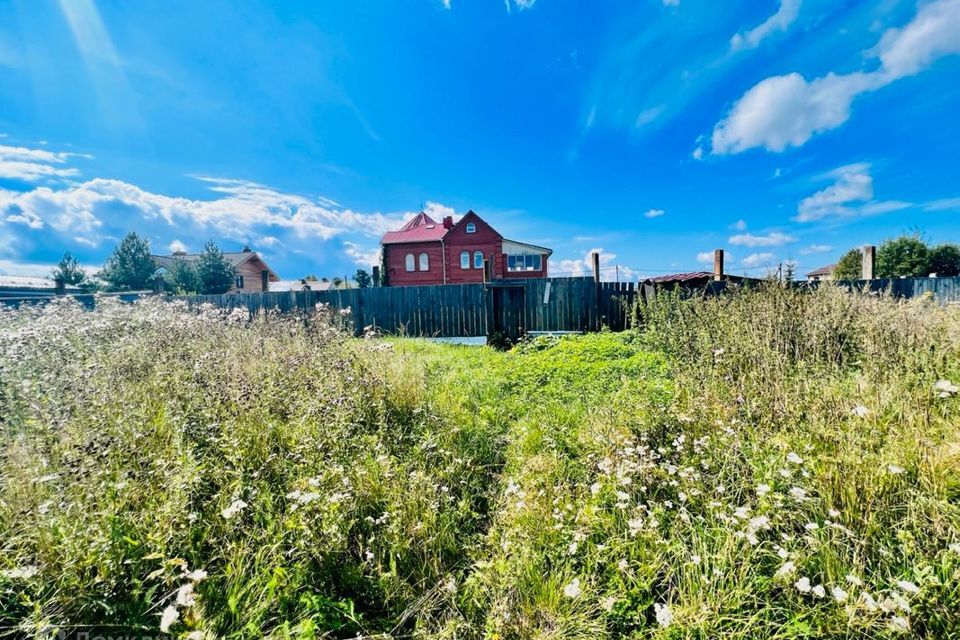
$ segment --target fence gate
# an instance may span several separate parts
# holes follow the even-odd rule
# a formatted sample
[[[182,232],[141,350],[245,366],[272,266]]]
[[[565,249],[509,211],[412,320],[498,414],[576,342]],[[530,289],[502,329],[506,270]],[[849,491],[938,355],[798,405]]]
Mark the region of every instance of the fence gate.
[[[509,284],[491,283],[489,288],[491,299],[491,319],[490,326],[493,333],[501,333],[513,340],[521,338],[525,332],[525,288],[522,283],[518,284]]]

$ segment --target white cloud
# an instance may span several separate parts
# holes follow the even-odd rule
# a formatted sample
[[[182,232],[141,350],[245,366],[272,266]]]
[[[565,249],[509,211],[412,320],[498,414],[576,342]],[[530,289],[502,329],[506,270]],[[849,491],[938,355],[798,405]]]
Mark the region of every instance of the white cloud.
[[[829,245],[821,244],[813,244],[799,250],[800,255],[810,255],[819,253],[823,253],[831,251],[833,247]]]
[[[691,155],[693,159],[698,160],[698,161],[702,159],[703,155],[704,152],[702,147],[698,146],[692,153]]]
[[[797,238],[780,232],[772,232],[765,235],[756,235],[748,233],[735,235],[729,238],[729,243],[733,245],[737,245],[749,247],[772,246],[779,246],[790,243],[795,242]]]
[[[537,0],[504,0],[505,5],[508,13],[511,12],[512,8],[515,7],[521,10],[529,9],[533,7],[536,1]]]
[[[909,208],[914,205],[908,202],[893,200],[874,200],[873,179],[869,172],[871,166],[863,162],[840,167],[820,177],[834,180],[833,184],[802,200],[798,206],[797,214],[793,219],[798,222],[810,222],[832,217],[850,217],[876,215]]]
[[[921,72],[940,57],[960,52],[960,0],[935,0],[921,6],[913,20],[903,28],[887,30],[876,47],[867,52],[881,60],[881,68],[870,73],[858,72],[843,75],[831,74],[809,81],[797,73],[766,78],[747,91],[734,105],[729,114],[715,126],[712,139],[713,154],[736,153],[759,146],[776,153],[790,146],[801,146],[816,134],[839,127],[849,119],[852,102],[858,95],[881,88],[900,78]]]
[[[852,203],[871,201],[873,197],[873,179],[869,173],[869,165],[862,163],[842,166],[824,176],[835,179],[833,184],[804,199],[799,203],[798,212],[794,219],[799,222],[810,222],[830,216],[851,216],[856,212],[848,206]]]
[[[634,125],[636,128],[640,128],[655,121],[665,109],[667,105],[659,105],[654,107],[648,108],[640,112],[634,121]]]
[[[428,201],[423,209],[423,211],[436,221],[441,222],[443,217],[450,216],[455,218],[455,220],[459,218],[456,214],[453,208],[439,203]]]
[[[593,272],[592,253],[598,253],[602,280],[613,280],[617,271],[615,262],[616,254],[606,252],[600,247],[590,249],[584,253],[582,258],[567,259],[561,260],[557,263],[550,262],[550,273],[577,276],[591,276]],[[619,266],[619,275],[621,280],[631,280],[637,275],[633,270],[626,267]]]
[[[665,6],[679,6],[680,4],[680,0],[663,0],[664,7]]]
[[[257,241],[257,246],[263,246],[272,247],[280,245],[281,241],[276,237],[267,235],[260,237]]]
[[[362,247],[355,243],[346,240],[343,244],[345,253],[359,266],[365,269],[370,270],[372,266],[380,264],[381,251],[379,247]]]
[[[146,220],[162,219],[171,225],[191,223],[226,238],[244,241],[269,229],[287,230],[302,238],[310,237],[327,240],[344,233],[354,233],[377,239],[386,231],[400,226],[409,214],[358,213],[321,198],[315,199],[280,192],[268,187],[247,181],[209,178],[201,178],[221,197],[210,200],[187,199],[148,192],[134,185],[116,180],[98,178],[60,189],[41,187],[23,193],[9,192],[0,193],[0,214],[10,222],[25,224],[34,228],[49,226],[58,231],[88,234],[95,232],[111,209],[121,208]],[[432,202],[431,211],[449,213],[452,209]]]
[[[187,252],[187,247],[181,240],[175,239],[167,246],[168,250],[171,254],[176,253],[183,252]]]
[[[772,266],[776,259],[775,255],[772,253],[767,252],[763,253],[757,253],[749,255],[741,261],[741,265],[749,269],[757,268],[767,266]]]
[[[733,230],[743,231],[747,229],[747,224],[744,219],[740,219],[732,225]]]
[[[939,211],[960,209],[960,197],[955,198],[948,198],[935,200],[927,203],[922,207],[926,211]]]
[[[643,215],[647,218],[654,218],[662,216],[665,214],[665,210],[661,209],[648,209]]]
[[[779,152],[790,146],[801,146],[815,134],[841,126],[849,117],[852,100],[862,92],[881,86],[879,78],[873,74],[856,73],[845,75],[830,74],[809,82],[796,72],[785,75],[766,78],[753,87],[736,103],[727,117],[716,125],[712,139],[712,149],[715,154],[738,153],[751,148],[762,147],[770,151]]]
[[[936,0],[931,2],[921,5],[914,19],[904,27],[887,30],[876,47],[870,52],[880,58],[884,70],[892,80],[921,72],[940,57],[960,52],[960,0]]]
[[[762,23],[744,34],[738,33],[731,40],[731,49],[738,50],[757,47],[765,39],[777,31],[785,32],[798,16],[801,3],[801,0],[780,0],[779,10]]]
[[[443,7],[448,10],[451,8],[451,0],[441,0]]]
[[[61,166],[72,157],[90,157],[83,154],[51,151],[4,145],[0,145],[0,178],[19,180],[29,182],[35,182],[45,179],[64,178],[78,175],[79,171],[75,168]]]
[[[705,251],[697,254],[697,261],[704,264],[708,264],[712,265],[714,261],[715,251]],[[733,254],[725,251],[724,258],[725,263],[733,262],[734,258]]]

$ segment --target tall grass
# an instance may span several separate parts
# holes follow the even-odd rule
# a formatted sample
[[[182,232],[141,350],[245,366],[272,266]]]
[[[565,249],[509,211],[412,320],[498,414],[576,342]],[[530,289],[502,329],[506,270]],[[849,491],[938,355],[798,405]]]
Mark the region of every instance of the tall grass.
[[[154,302],[128,306],[106,302],[92,314],[67,303],[0,315],[0,635],[25,636],[50,630],[155,635],[160,626],[181,637],[328,637],[519,638],[688,637],[692,638],[957,636],[960,630],[960,429],[953,380],[960,379],[960,317],[926,300],[907,304],[825,288],[810,294],[772,287],[713,299],[681,300],[666,296],[644,312],[643,330],[536,341],[505,352],[398,339],[355,341],[337,328],[344,318],[323,310],[303,316],[228,314]]]

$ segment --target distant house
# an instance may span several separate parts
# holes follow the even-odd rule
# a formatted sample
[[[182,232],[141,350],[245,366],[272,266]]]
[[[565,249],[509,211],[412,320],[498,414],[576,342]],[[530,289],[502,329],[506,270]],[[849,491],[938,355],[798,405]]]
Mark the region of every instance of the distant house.
[[[684,289],[697,289],[705,287],[710,283],[714,281],[714,272],[698,271],[694,272],[685,272],[665,275],[649,278],[644,280],[644,284],[650,284],[660,288],[669,289],[674,287],[678,287]],[[757,281],[757,279],[743,276],[727,275],[723,275],[722,280],[735,283],[741,283],[751,281]]]
[[[234,282],[228,292],[232,293],[243,292],[258,292],[270,290],[269,284],[281,280],[257,253],[246,246],[241,252],[224,252],[223,256],[233,269],[234,275]],[[184,252],[175,252],[168,256],[153,255],[152,257],[159,270],[173,271],[178,262],[196,263],[201,254],[191,254]]]
[[[836,268],[837,264],[829,264],[807,273],[806,276],[807,281],[834,280],[834,272]]]
[[[332,283],[329,281],[300,279],[302,280],[282,280],[269,283],[269,292],[275,292],[304,291],[326,291],[332,288]]]
[[[57,294],[57,284],[54,280],[43,277],[0,275],[0,298],[7,297],[14,297],[51,296]],[[70,294],[82,293],[80,288],[72,286],[65,286],[61,293]]]
[[[474,212],[469,211],[455,224],[451,215],[438,222],[422,211],[397,231],[386,232],[381,241],[387,283],[392,286],[476,283],[485,282],[484,264],[489,263],[490,279],[531,278],[544,278],[548,272],[548,260],[552,253],[551,249],[507,239]]]

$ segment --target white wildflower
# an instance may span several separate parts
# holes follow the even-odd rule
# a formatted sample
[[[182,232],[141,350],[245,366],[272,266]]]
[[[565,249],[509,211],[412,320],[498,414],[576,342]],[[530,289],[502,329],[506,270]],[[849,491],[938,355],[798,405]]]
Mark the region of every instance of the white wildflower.
[[[802,593],[809,593],[811,590],[811,584],[809,578],[805,577],[800,577],[794,584],[798,591]]]
[[[897,475],[901,474],[905,472],[904,468],[894,464],[890,464],[887,468],[888,472],[891,474]]]
[[[845,579],[850,584],[856,586],[862,586],[863,582],[860,578],[852,574],[848,574]]]
[[[789,575],[793,573],[796,568],[794,562],[790,561],[787,561],[778,569],[775,575],[777,577],[784,577]]]
[[[803,463],[803,459],[799,455],[794,452],[790,452],[787,456],[787,460],[792,463],[799,465]]]
[[[26,566],[0,571],[0,575],[11,580],[16,579],[28,579],[34,577],[38,572],[38,568],[33,565]]]
[[[841,603],[846,601],[848,597],[848,593],[842,588],[834,585],[831,589],[831,593],[833,597],[836,602]]]
[[[920,589],[915,583],[905,580],[897,581],[897,585],[904,591],[913,594],[919,593]]]
[[[569,555],[575,555],[578,549],[578,543],[576,542],[571,542],[568,547],[567,551]]]
[[[628,520],[628,524],[629,530],[630,535],[635,537],[642,529],[644,524],[642,518],[637,518]]]
[[[809,522],[804,525],[804,528],[808,531],[812,531],[810,532],[820,529],[819,524],[818,524],[814,522]]]
[[[840,516],[840,512],[837,510],[833,508],[831,508],[828,513],[833,518],[837,518]]]
[[[889,624],[890,629],[895,632],[906,632],[910,630],[910,625],[909,620],[904,617],[900,616],[895,616],[890,619]]]
[[[186,640],[204,640],[205,636],[204,632],[200,630],[196,630],[191,632],[186,636]]]
[[[596,482],[590,486],[590,490],[592,495],[597,495],[601,489],[601,487],[600,483]]]
[[[617,601],[617,598],[613,596],[610,596],[605,598],[601,601],[601,605],[604,610],[611,613]]]
[[[673,614],[668,604],[654,603],[656,620],[661,627],[669,627],[673,620]]]
[[[819,584],[812,588],[812,593],[815,597],[820,598],[825,597],[826,593],[823,585]]]
[[[179,606],[190,607],[194,605],[196,601],[193,584],[189,582],[182,585],[178,590],[176,598],[176,601]]]
[[[793,487],[788,491],[792,497],[798,501],[802,501],[807,499],[807,494],[806,490],[800,487]]]
[[[227,508],[222,511],[222,515],[224,519],[229,520],[232,518],[249,505],[246,502],[239,499],[232,502]]]
[[[628,561],[625,559],[621,559],[618,563],[618,569],[621,571],[626,571],[628,568]]]
[[[948,550],[954,553],[960,554],[960,544],[956,543],[951,543],[953,544],[948,545]]]
[[[568,598],[574,599],[579,597],[582,592],[579,578],[574,578],[571,582],[566,585],[563,590],[564,595]]]
[[[940,379],[934,386],[934,390],[938,393],[939,397],[944,398],[950,397],[957,393],[960,389],[950,381],[945,379]]]
[[[766,495],[770,493],[771,489],[770,485],[766,484],[761,484],[756,487],[756,492],[758,496],[762,496]]]
[[[172,605],[165,607],[161,615],[160,628],[161,633],[168,633],[171,627],[179,618],[179,613],[176,607]]]
[[[868,408],[862,405],[858,405],[851,410],[851,414],[859,418],[865,418],[869,416],[870,412]]]
[[[200,582],[208,577],[207,571],[200,569],[198,569],[191,572],[185,573],[184,577],[194,582]]]
[[[865,591],[861,593],[860,600],[864,606],[867,610],[873,612],[877,611],[879,607],[876,601],[871,594]]]

